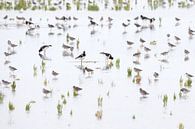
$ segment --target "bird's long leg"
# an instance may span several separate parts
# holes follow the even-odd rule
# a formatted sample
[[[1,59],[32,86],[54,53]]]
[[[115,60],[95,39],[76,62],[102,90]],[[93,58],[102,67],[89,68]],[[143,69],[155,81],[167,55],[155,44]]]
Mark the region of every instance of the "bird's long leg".
[[[46,56],[46,50],[44,50],[44,56]]]
[[[82,57],[81,59],[81,70],[82,68]]]

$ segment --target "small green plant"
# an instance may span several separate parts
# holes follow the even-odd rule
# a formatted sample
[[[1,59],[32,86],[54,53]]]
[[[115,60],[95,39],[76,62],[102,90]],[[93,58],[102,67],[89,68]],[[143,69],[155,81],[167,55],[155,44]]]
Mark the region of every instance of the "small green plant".
[[[4,97],[3,93],[0,92],[0,104],[3,103]]]
[[[163,106],[166,107],[167,105],[168,100],[168,96],[166,95],[164,95],[163,98]]]
[[[180,91],[179,93],[179,98],[183,97],[182,96],[182,93]]]
[[[18,4],[15,5],[15,9],[18,10],[22,10],[20,9],[26,10],[27,9],[27,5],[26,0],[19,0]]]
[[[32,11],[33,9],[33,11],[37,9],[37,6],[33,6],[31,9]]]
[[[9,110],[10,111],[16,110],[15,109],[15,108],[13,104],[14,103],[9,102],[8,106]]]
[[[175,102],[176,98],[176,94],[174,93],[173,99]]]
[[[47,86],[48,84],[48,80],[46,78],[43,83],[44,83],[44,86]]]
[[[120,60],[119,57],[116,61],[115,65],[118,70],[120,67]]]
[[[56,7],[52,7],[54,6],[50,7],[49,6],[49,11],[56,11],[57,10]]]
[[[67,102],[65,98],[64,98],[62,103],[63,103],[65,106]]]
[[[129,68],[127,70],[127,77],[131,77],[132,75],[132,70],[133,69]]]
[[[41,68],[42,74],[45,73],[46,65],[46,64],[42,59]]]
[[[58,102],[57,107],[57,109],[58,115],[62,115],[62,111],[63,105]]]
[[[33,75],[34,77],[37,76],[37,68],[34,63],[33,68]]]
[[[180,84],[180,89],[183,85],[183,79],[181,75],[179,82]]]
[[[28,112],[29,112],[31,108],[31,104],[35,103],[35,101],[31,101],[25,105],[25,111]]]
[[[130,9],[130,4],[129,3],[125,5],[124,8],[125,11],[129,11]]]
[[[11,85],[12,91],[15,92],[16,88],[16,82],[14,80],[13,83]]]
[[[67,97],[71,96],[70,95],[69,90],[67,93]]]
[[[184,127],[183,123],[179,123],[179,129],[184,129]]]
[[[153,40],[155,41],[150,41],[150,45],[156,45],[157,43],[157,41]]]
[[[25,110],[26,111],[28,111],[26,112],[30,111],[31,106],[30,106],[29,102],[27,105],[26,103]]]
[[[50,7],[51,3],[52,0],[48,0],[48,4]]]
[[[80,0],[77,0],[76,5],[77,10],[80,10]]]
[[[98,107],[102,107],[103,97],[100,97],[99,95],[98,100]]]
[[[75,90],[73,90],[73,95],[74,97],[78,96],[78,92]]]
[[[189,77],[185,82],[184,85],[185,87],[190,88],[192,87],[192,81]]]
[[[121,10],[121,6],[117,4],[115,6],[115,10],[117,11]]]
[[[66,10],[71,10],[71,5],[68,3],[66,3]]]
[[[88,11],[99,11],[99,6],[97,4],[93,3],[94,4],[88,4]]]

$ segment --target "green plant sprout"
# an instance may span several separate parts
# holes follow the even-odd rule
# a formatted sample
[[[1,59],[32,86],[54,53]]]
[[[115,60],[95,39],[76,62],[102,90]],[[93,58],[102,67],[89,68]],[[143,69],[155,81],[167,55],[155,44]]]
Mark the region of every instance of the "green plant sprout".
[[[99,95],[98,100],[98,107],[102,107],[103,97],[100,97]]]
[[[37,68],[34,63],[33,68],[33,75],[34,77],[37,76]]]
[[[118,70],[120,67],[120,60],[119,57],[116,61],[115,65]]]
[[[191,78],[189,78],[185,81],[184,85],[185,87],[190,88],[192,87],[192,82]]]
[[[63,105],[58,102],[57,107],[57,109],[58,115],[62,115],[62,111]]]
[[[3,93],[0,92],[0,104],[3,103],[4,97]]]
[[[166,107],[167,105],[168,100],[168,96],[166,95],[164,95],[163,98],[163,107]]]
[[[15,92],[16,88],[16,82],[14,80],[13,83],[11,85],[12,91]]]
[[[9,110],[10,111],[16,110],[15,109],[15,108],[13,104],[14,103],[9,102],[8,106]]]
[[[132,75],[132,70],[133,69],[129,68],[127,70],[127,77],[131,77]]]
[[[183,123],[179,123],[179,129],[184,129],[184,127]]]

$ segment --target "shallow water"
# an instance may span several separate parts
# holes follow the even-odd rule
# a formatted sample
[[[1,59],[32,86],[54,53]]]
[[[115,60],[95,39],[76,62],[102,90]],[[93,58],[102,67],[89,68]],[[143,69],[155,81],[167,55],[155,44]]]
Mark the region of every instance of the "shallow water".
[[[0,44],[0,78],[9,81],[14,81],[10,76],[9,65],[16,67],[18,69],[15,73],[20,80],[15,82],[17,83],[16,92],[12,93],[11,88],[5,88],[1,85],[0,90],[5,96],[4,102],[0,106],[0,124],[3,129],[23,129],[27,128],[32,129],[50,128],[91,129],[109,128],[116,129],[122,128],[126,129],[130,128],[137,129],[147,128],[152,129],[178,128],[180,122],[184,124],[185,128],[194,128],[194,126],[195,98],[193,85],[186,99],[179,99],[179,80],[182,75],[185,80],[185,72],[195,74],[194,68],[195,64],[194,58],[195,54],[194,38],[189,40],[188,31],[188,27],[195,28],[194,24],[195,20],[194,7],[189,9],[179,9],[175,7],[168,9],[160,8],[154,11],[147,9],[140,9],[138,5],[130,12],[116,12],[112,11],[88,12],[83,11],[79,12],[72,11],[68,12],[64,11],[53,12],[37,11],[18,12],[12,11],[0,11],[1,24],[7,22],[9,27],[0,26],[0,33],[1,37]],[[87,55],[85,61],[97,61],[97,63],[84,63],[84,66],[94,69],[94,73],[90,78],[76,67],[81,63],[70,57],[63,57],[63,51],[62,44],[66,42],[66,37],[67,33],[75,37],[80,40],[80,47],[76,50],[76,43],[72,44],[75,48],[73,52],[74,58],[85,50]],[[41,28],[37,31],[40,35],[32,37],[25,35],[26,27],[16,27],[15,22],[5,21],[1,19],[7,14],[11,17],[19,16],[32,17],[34,22],[40,24]],[[55,16],[63,16],[61,15],[78,17],[80,21],[68,22],[72,25],[77,24],[78,28],[71,28],[64,32],[55,28],[51,30],[47,27],[47,23],[55,24]],[[133,18],[141,14],[150,17],[155,17],[155,30],[148,29],[136,34],[136,30]],[[89,21],[88,16],[94,17],[95,21],[99,21],[101,15],[105,18],[109,16],[113,18],[113,26],[109,29],[107,25],[108,23],[104,18],[103,27],[97,26],[93,28],[97,31],[94,35],[90,34],[92,27],[88,27]],[[44,44],[52,44],[52,47],[47,50],[47,56],[52,60],[46,61],[46,73],[42,74],[40,68],[41,60],[38,54],[38,49]],[[7,58],[12,62],[8,65],[4,65],[5,58],[3,52],[7,50],[7,41],[8,39],[17,44],[21,40],[22,44],[15,48],[16,54]],[[127,67],[137,67],[143,70],[141,73],[142,80],[140,85],[132,83],[133,77],[136,73],[133,71],[133,76],[129,78],[127,76]],[[160,63],[157,59],[161,59],[160,53],[170,49],[167,44],[167,33],[171,34],[170,42],[176,45],[171,51],[167,57],[169,64]],[[105,63],[105,58],[98,53],[102,51],[109,52],[114,56],[114,66],[108,70],[103,70]],[[67,104],[63,108],[63,114],[58,116],[56,107],[62,93],[66,96]],[[146,40],[146,46],[152,49],[149,59],[144,59],[145,52],[140,48],[140,37]],[[53,94],[45,98],[41,88],[45,87],[43,83],[46,78],[49,82],[48,87],[53,88]],[[138,48],[143,53],[140,59],[141,65],[132,64],[135,59],[132,55]],[[78,97],[72,97],[72,85],[75,85],[83,88]],[[37,101],[32,106],[29,113],[25,113],[25,104],[32,100]],[[141,96],[139,92],[140,87],[149,92],[149,96],[145,99],[140,99]],[[131,19],[130,26],[126,28],[127,33],[123,35],[124,29],[121,24],[127,19]],[[167,107],[163,107],[162,96],[167,94],[169,98]],[[103,115],[101,120],[97,120],[95,116],[96,111],[102,109]],[[184,61],[184,49],[190,50],[189,61]],[[15,106],[15,110],[9,113],[8,106],[9,101],[13,102]],[[153,73],[156,71],[160,74],[159,81],[154,83]],[[51,73],[54,70],[60,73],[57,80],[53,80]],[[128,49],[126,42],[128,40],[136,42],[131,49]],[[98,107],[97,98],[103,96],[103,107]],[[115,60],[120,57],[120,69],[115,68]],[[38,72],[36,77],[33,76],[33,65],[37,66]],[[175,26],[175,17],[179,17],[181,21],[179,26]],[[177,45],[174,37],[175,35],[180,37],[181,40]],[[157,45],[150,45],[149,42],[157,40]],[[160,28],[158,17],[162,17],[162,25]],[[52,37],[47,34],[51,31],[55,33]],[[177,96],[175,103],[173,99],[174,92]],[[148,82],[148,77],[153,81],[150,85]],[[71,96],[66,95],[69,90]],[[63,35],[57,35],[60,31]],[[73,113],[71,117],[70,113],[71,109]],[[139,19],[138,23],[143,23]],[[159,69],[161,65],[164,69]],[[109,90],[109,96],[106,95]],[[131,118],[135,115],[135,119]]]

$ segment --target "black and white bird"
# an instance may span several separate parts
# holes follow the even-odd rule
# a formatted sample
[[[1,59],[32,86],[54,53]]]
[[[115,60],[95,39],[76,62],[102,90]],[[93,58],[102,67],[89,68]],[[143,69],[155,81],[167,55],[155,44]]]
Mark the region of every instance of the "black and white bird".
[[[47,49],[53,46],[51,45],[44,45],[40,47],[39,52],[39,53],[44,52],[44,56],[45,54]]]
[[[2,80],[2,84],[6,86],[10,85],[11,83],[11,82],[4,80]]]
[[[190,53],[186,48],[184,51],[185,55],[188,55]]]
[[[12,66],[9,66],[10,71],[14,72],[15,71],[18,69]]]
[[[181,88],[180,91],[184,94],[186,94],[190,92],[191,91],[185,88]]]
[[[52,73],[53,76],[55,77],[59,75],[59,73],[53,70]]]
[[[141,88],[139,90],[141,95],[145,97],[147,95],[149,95],[149,93]]]
[[[194,75],[187,73],[185,73],[188,78],[190,78],[194,77]]]
[[[90,68],[86,67],[83,69],[84,74],[85,72],[85,71],[89,74],[93,74],[94,70]]]
[[[174,36],[175,39],[177,43],[181,40],[178,36]]]
[[[62,46],[63,48],[68,50],[69,48],[71,52],[73,51],[74,47],[64,44]]]
[[[115,58],[109,53],[103,52],[101,52],[99,53],[105,55],[107,59],[112,60]]]
[[[86,55],[85,51],[82,51],[84,52],[75,58],[76,59],[80,59],[81,61],[81,68],[82,66],[82,62]]]
[[[171,43],[168,43],[168,46],[171,48],[173,48],[177,46]]]
[[[14,49],[14,48],[18,46],[17,44],[11,43],[10,39],[9,41],[8,39],[8,45]]]
[[[47,94],[52,93],[52,90],[49,90],[45,88],[44,87],[42,91],[47,97]]]
[[[135,67],[134,70],[137,74],[138,73],[142,71],[141,69]]]
[[[127,45],[130,47],[135,43],[131,41],[126,41]]]
[[[83,59],[86,55],[86,54],[84,50],[83,53],[76,57],[75,59]]]
[[[81,90],[83,89],[77,86],[73,86],[73,90],[77,92]]]
[[[156,78],[160,77],[159,76],[159,73],[155,72],[154,72],[153,76]]]

